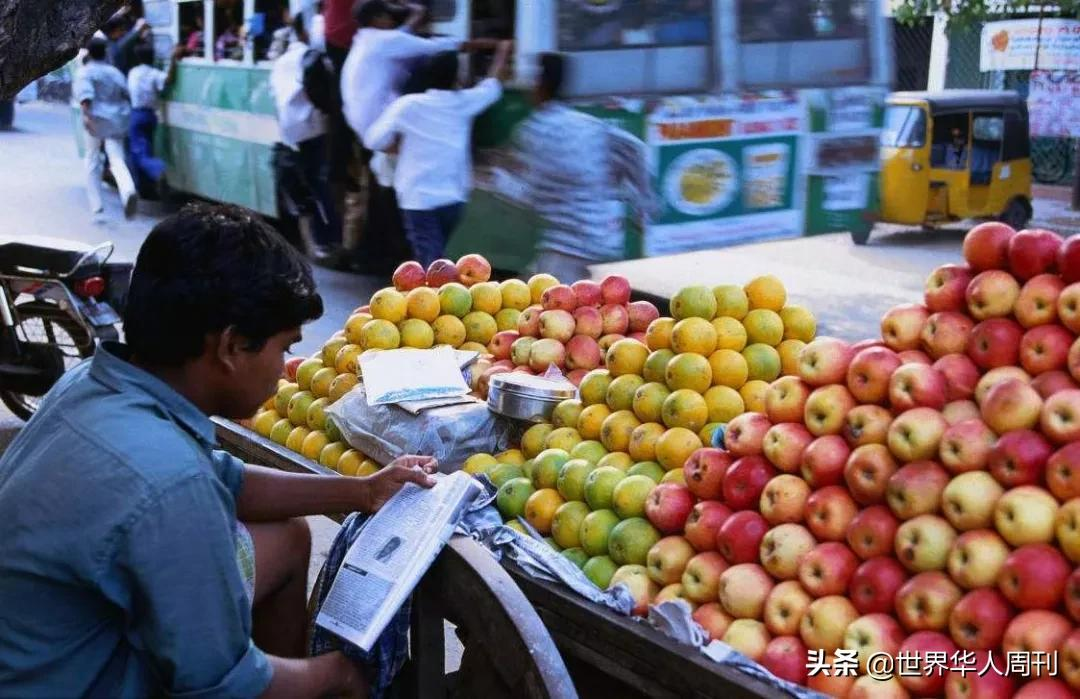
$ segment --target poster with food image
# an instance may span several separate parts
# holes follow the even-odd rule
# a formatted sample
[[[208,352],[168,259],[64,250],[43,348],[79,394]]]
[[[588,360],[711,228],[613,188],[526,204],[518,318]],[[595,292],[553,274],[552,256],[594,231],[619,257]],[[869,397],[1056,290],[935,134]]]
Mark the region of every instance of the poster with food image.
[[[737,174],[738,168],[731,156],[721,150],[710,148],[700,148],[681,153],[666,170],[663,189],[667,202],[681,213],[694,216],[703,216],[713,214],[727,207],[733,200],[738,188]]]

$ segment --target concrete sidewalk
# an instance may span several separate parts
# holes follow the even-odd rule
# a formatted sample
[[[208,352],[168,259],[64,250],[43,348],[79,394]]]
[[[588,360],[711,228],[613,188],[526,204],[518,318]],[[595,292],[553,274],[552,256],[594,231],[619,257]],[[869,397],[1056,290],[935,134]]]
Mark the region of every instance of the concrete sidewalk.
[[[1071,188],[1063,186],[1039,185],[1032,185],[1034,215],[1028,226],[1048,229],[1067,237],[1080,234],[1080,211],[1070,209],[1071,197]]]

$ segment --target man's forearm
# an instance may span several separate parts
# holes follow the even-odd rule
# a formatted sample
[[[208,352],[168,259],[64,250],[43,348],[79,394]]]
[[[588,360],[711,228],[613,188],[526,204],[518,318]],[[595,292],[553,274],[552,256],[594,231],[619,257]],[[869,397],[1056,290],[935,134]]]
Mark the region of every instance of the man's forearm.
[[[343,476],[334,477],[317,475],[290,473],[264,467],[247,464],[237,507],[237,517],[243,521],[271,521],[317,514],[349,513],[359,510],[366,510],[368,490],[366,483],[361,479]]]
[[[330,695],[340,695],[348,692],[352,696],[366,696],[365,688],[348,686],[358,680],[356,670],[346,665],[349,661],[339,652],[304,659],[292,659],[269,656],[270,663],[273,668],[273,677],[269,686],[259,699],[296,699],[309,697],[316,699]]]

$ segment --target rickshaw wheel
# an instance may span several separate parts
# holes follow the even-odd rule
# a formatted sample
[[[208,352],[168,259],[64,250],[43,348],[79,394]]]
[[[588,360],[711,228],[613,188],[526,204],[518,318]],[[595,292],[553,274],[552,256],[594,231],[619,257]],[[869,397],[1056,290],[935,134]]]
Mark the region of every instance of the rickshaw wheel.
[[[852,240],[855,245],[860,246],[866,245],[870,238],[873,229],[869,227],[868,228],[856,230],[852,230],[849,232]]]
[[[1022,229],[1031,218],[1031,214],[1026,204],[1020,199],[1012,199],[999,219],[1016,230]]]

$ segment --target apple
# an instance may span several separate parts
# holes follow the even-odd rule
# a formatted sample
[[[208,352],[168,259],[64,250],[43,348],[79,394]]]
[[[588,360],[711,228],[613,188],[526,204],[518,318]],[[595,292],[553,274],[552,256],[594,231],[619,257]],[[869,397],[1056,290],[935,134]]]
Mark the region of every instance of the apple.
[[[566,354],[565,346],[556,339],[545,338],[538,340],[531,345],[529,355],[529,368],[539,374],[544,372],[551,366],[561,367],[565,364]]]
[[[1044,400],[1062,391],[1080,388],[1067,372],[1062,370],[1052,370],[1040,374],[1031,381],[1031,384]]]
[[[881,333],[886,346],[894,351],[899,352],[918,349],[921,342],[921,331],[929,315],[927,308],[921,305],[908,304],[896,306],[886,312],[881,321]]]
[[[1057,299],[1056,312],[1061,324],[1075,333],[1080,333],[1080,283],[1069,283],[1069,285],[1061,289]]]
[[[851,623],[845,631],[844,646],[847,650],[857,652],[858,656],[860,672],[866,672],[868,659],[874,654],[884,654],[895,656],[905,638],[905,634],[898,623],[887,613],[872,613],[863,615]]]
[[[1040,414],[1040,426],[1043,433],[1059,445],[1074,442],[1080,440],[1080,388],[1058,392],[1045,401]]]
[[[890,379],[889,388],[889,399],[894,410],[903,411],[918,407],[927,407],[939,410],[945,406],[947,386],[944,376],[931,366],[916,364],[907,364],[896,369]]]
[[[854,354],[849,344],[837,338],[823,336],[815,339],[801,349],[798,356],[799,377],[807,384],[813,387],[817,387],[844,382]]]
[[[835,657],[830,654],[826,654],[819,668],[815,662],[815,667],[808,670],[807,687],[812,690],[821,694],[832,697],[848,697],[857,679],[857,674],[853,668],[850,672],[846,671],[851,666],[845,665],[845,672],[837,672],[837,665]]]
[[[723,484],[724,502],[734,510],[744,510],[757,506],[765,486],[772,477],[776,475],[776,470],[764,457],[755,455],[741,458],[732,463],[725,475]]]
[[[522,337],[532,337],[539,338],[539,321],[540,315],[543,311],[542,307],[538,305],[530,306],[523,310],[519,316],[517,330]]]
[[[972,400],[959,400],[948,403],[942,411],[942,415],[946,420],[947,424],[951,426],[970,419],[981,419],[981,414],[977,404]]]
[[[951,611],[962,595],[960,588],[944,573],[934,571],[917,574],[903,584],[896,594],[895,603],[897,617],[909,632],[924,630],[939,631],[947,629]]]
[[[1080,621],[1080,569],[1076,569],[1070,576],[1066,583],[1065,602],[1065,607],[1071,617],[1075,621]]]
[[[510,358],[512,363],[517,366],[528,366],[532,345],[536,342],[537,338],[525,336],[520,336],[511,346],[511,354]]]
[[[541,299],[541,306],[546,310],[563,310],[571,313],[577,306],[577,302],[576,297],[571,287],[565,284],[557,284],[546,289],[542,292]]]
[[[699,552],[715,550],[719,530],[724,521],[732,514],[730,509],[719,501],[706,500],[695,505],[685,525],[684,535],[688,542]]]
[[[784,523],[797,523],[803,520],[806,501],[810,493],[810,486],[802,478],[789,474],[782,474],[772,478],[766,485],[761,495],[759,509],[762,514],[773,526]]]
[[[656,606],[666,602],[680,600],[689,606],[691,613],[695,611],[698,605],[690,600],[686,599],[681,583],[676,582],[662,587],[651,602],[651,606]]]
[[[890,426],[887,441],[889,450],[897,459],[907,462],[933,458],[938,453],[941,437],[948,426],[940,412],[928,407],[918,407],[904,412],[894,419]]]
[[[778,636],[798,634],[802,618],[813,599],[806,592],[797,580],[786,580],[774,586],[767,597],[763,611],[763,620],[770,633]]]
[[[1018,232],[1010,239],[1007,251],[1010,271],[1018,278],[1022,280],[1030,279],[1038,275],[1055,271],[1058,253],[1063,243],[1062,237],[1055,233],[1042,229],[1026,229]]]
[[[1080,381],[1080,353],[1080,337],[1071,347],[1067,359],[1067,366],[1070,376],[1075,380]]]
[[[968,471],[955,476],[945,487],[941,497],[941,508],[944,515],[951,525],[959,531],[969,531],[993,526],[994,513],[997,502],[1005,490],[992,475],[984,471]]]
[[[1059,325],[1043,325],[1031,329],[1026,332],[1020,342],[1020,362],[1024,369],[1034,376],[1047,372],[1066,368],[1070,348],[1075,338],[1070,331]]]
[[[1007,667],[1004,659],[990,651],[976,651],[974,658],[960,666],[951,668],[946,679],[945,688],[945,699],[1011,699],[1016,692],[1015,681],[1011,675],[1001,673]],[[993,662],[993,668],[986,672],[979,672]]]
[[[617,275],[611,275],[604,278],[600,284],[601,290],[601,299],[603,304],[627,305],[630,301],[631,289],[629,281],[624,277]]]
[[[728,423],[724,436],[724,444],[728,452],[736,458],[762,454],[765,435],[773,425],[764,414],[755,412],[747,412],[737,416]]]
[[[889,478],[886,489],[885,499],[895,515],[902,520],[912,519],[917,516],[936,513],[941,503],[943,493],[950,480],[949,474],[935,461],[919,461],[904,465]]]
[[[611,579],[607,589],[611,589],[620,584],[624,584],[628,589],[634,602],[631,614],[635,616],[645,616],[652,600],[659,592],[659,587],[649,576],[646,567],[642,565],[624,565],[616,570]]]
[[[720,640],[734,620],[722,607],[718,602],[711,602],[698,606],[692,615],[693,620],[705,630],[710,640]]]
[[[829,434],[839,434],[843,431],[844,422],[848,412],[856,406],[856,401],[845,386],[840,384],[833,384],[815,389],[807,399],[804,412],[804,423],[810,432],[816,436],[821,436]]]
[[[1016,232],[1009,225],[999,222],[993,221],[979,224],[970,230],[966,235],[963,242],[963,255],[969,266],[975,272],[994,269],[1006,269],[1008,265],[1008,252],[1009,242]]]
[[[1027,383],[1031,383],[1031,378],[1029,374],[1021,368],[1017,366],[995,368],[985,373],[976,385],[974,399],[977,404],[981,406],[990,390],[999,384],[1009,380],[1018,380]]]
[[[803,451],[800,467],[800,472],[804,480],[808,482],[812,488],[822,488],[826,486],[839,484],[843,478],[845,465],[848,460],[851,451],[844,439],[837,435],[826,435],[813,440]]]
[[[1008,318],[991,318],[981,322],[972,329],[966,350],[970,358],[984,371],[999,367],[1016,365],[1018,361],[1020,345],[1024,332],[1023,328],[1016,322]]]
[[[744,510],[733,514],[724,520],[717,533],[716,550],[731,564],[754,562],[759,560],[761,542],[769,529],[769,524],[758,512]]]
[[[1015,547],[1030,543],[1049,543],[1053,540],[1058,504],[1051,494],[1039,487],[1029,485],[1011,489],[1002,495],[995,508],[995,527],[1005,540],[1011,545]]]
[[[1036,390],[1029,384],[1017,379],[1009,379],[993,386],[986,395],[981,405],[981,412],[984,422],[993,430],[999,434],[1015,430],[1030,429],[1038,423],[1043,405],[1043,400]],[[1066,394],[1061,393],[1051,399],[1054,399]]]
[[[949,573],[953,580],[966,589],[994,586],[1010,550],[1004,541],[995,531],[988,528],[963,532],[955,541],[949,555],[948,566]]]
[[[1006,271],[998,270],[987,270],[979,273],[973,278],[966,291],[966,297],[969,312],[974,319],[980,321],[995,317],[1005,317],[1011,314],[1020,292],[1020,286],[1016,279]]]
[[[797,376],[784,376],[775,380],[770,386],[765,395],[765,408],[768,419],[775,424],[782,423],[801,422],[804,415],[805,403],[812,389]]]
[[[603,356],[597,343],[594,339],[585,335],[574,335],[566,344],[566,365],[569,370],[579,369],[589,371],[599,368],[603,362]]]
[[[972,419],[954,424],[947,428],[942,437],[939,447],[939,459],[954,474],[985,469],[997,440],[996,435],[979,419]]]
[[[1075,694],[1066,683],[1051,677],[1042,677],[1026,684],[1014,695],[1014,699],[1075,699]]]
[[[796,578],[799,565],[804,555],[814,548],[816,542],[812,534],[804,526],[797,524],[790,523],[777,526],[769,530],[761,540],[759,556],[761,564],[773,577],[783,581]]]
[[[859,511],[851,521],[846,533],[847,543],[857,555],[864,560],[891,555],[896,531],[899,526],[899,521],[887,507],[880,505],[874,505]]]
[[[885,347],[878,346],[865,349],[855,354],[849,365],[846,378],[846,385],[855,399],[861,404],[883,403],[888,397],[889,380],[895,370],[900,367],[901,361],[895,352]]]
[[[852,452],[844,468],[844,480],[856,502],[864,506],[878,503],[884,501],[888,481],[898,468],[888,448],[878,443],[859,447]]]
[[[902,686],[913,695],[922,697],[943,695],[949,667],[947,663],[931,665],[925,660],[929,657],[944,658],[951,659],[958,649],[949,637],[937,631],[919,631],[907,637],[900,645],[897,655],[920,658],[920,673],[900,673],[898,678]]]
[[[1013,605],[1022,610],[1056,608],[1063,600],[1066,581],[1071,572],[1071,567],[1059,550],[1047,544],[1028,544],[1018,548],[1008,555],[998,580],[998,588]]]
[[[303,357],[291,357],[285,361],[283,368],[284,377],[291,382],[296,382],[297,372],[301,364],[307,360]]]
[[[575,324],[572,314],[565,310],[544,310],[539,317],[539,331],[542,338],[553,339],[565,344],[574,336]]]
[[[603,304],[602,297],[602,292],[600,284],[592,280],[586,279],[573,282],[570,287],[574,293],[577,307],[598,307]]]
[[[697,554],[687,540],[680,536],[668,536],[661,539],[650,548],[647,554],[646,565],[650,578],[660,586],[667,586],[680,582],[688,562]]]
[[[722,488],[726,472],[732,463],[732,458],[729,453],[721,449],[709,447],[704,447],[694,451],[685,463],[683,469],[687,486],[692,494],[698,498],[705,500],[715,500],[722,497],[723,492]]]
[[[908,579],[907,571],[893,558],[886,555],[866,560],[858,566],[851,577],[848,595],[860,614],[883,613],[893,613],[896,593]]]
[[[1054,274],[1041,274],[1029,280],[1022,286],[1020,294],[1015,304],[1014,313],[1020,324],[1026,328],[1053,323],[1060,317],[1059,301],[1065,287],[1059,276]],[[1075,309],[1070,316],[1070,320],[1076,318]],[[1062,321],[1068,328],[1069,324],[1063,318]]]
[[[629,324],[628,328],[631,333],[645,332],[650,324],[660,316],[659,312],[655,305],[647,301],[634,301],[627,305]]]
[[[450,283],[459,282],[460,278],[460,271],[456,265],[451,261],[447,259],[438,259],[429,264],[426,274],[426,279],[427,285],[434,288],[438,288]]]
[[[950,402],[966,400],[973,396],[975,387],[981,374],[977,366],[966,354],[948,354],[938,359],[932,367],[944,376],[946,387],[946,400]]]
[[[1028,653],[1044,655],[1055,654],[1072,631],[1072,624],[1066,617],[1053,611],[1036,609],[1022,612],[1009,621],[1002,640],[1002,649],[1008,658],[1009,653]]]
[[[928,278],[925,285],[924,298],[924,304],[930,312],[954,311],[961,312],[966,310],[965,291],[973,276],[972,271],[964,265],[946,264],[935,269]]]
[[[718,583],[717,592],[720,603],[727,612],[737,619],[762,619],[765,602],[772,590],[774,584],[771,577],[761,566],[754,563],[741,563],[727,568],[721,575]]]
[[[987,464],[990,472],[1001,485],[1008,488],[1024,485],[1036,484],[1042,481],[1046,463],[1053,450],[1050,444],[1037,432],[1025,429],[1009,431],[1000,437],[991,451]]]
[[[721,640],[735,650],[751,660],[757,662],[761,660],[771,638],[764,626],[761,622],[751,619],[735,619]]]
[[[584,305],[575,309],[572,314],[575,322],[575,333],[580,336],[586,336],[597,341],[603,334],[603,320],[598,308],[592,306]]]
[[[807,677],[807,648],[799,638],[791,636],[773,638],[768,644],[760,661],[763,667],[768,670],[775,676],[796,684],[805,685]]]
[[[675,483],[661,483],[652,489],[645,502],[645,512],[648,519],[662,534],[674,534],[682,531],[686,521],[695,503],[695,498],[686,486]]]
[[[624,335],[627,333],[629,324],[629,315],[625,305],[606,304],[600,307],[600,312],[602,320],[602,336],[615,335]]]
[[[822,597],[846,592],[851,578],[860,561],[845,544],[833,541],[827,541],[820,544],[803,556],[798,569],[798,577],[804,588],[815,597]]]
[[[1080,281],[1080,242],[1074,238],[1070,238],[1065,240],[1059,251],[1057,258],[1057,270],[1063,281],[1067,285]]]
[[[1065,681],[1075,690],[1080,689],[1080,629],[1075,629],[1063,642],[1060,650],[1062,675]]]
[[[1049,491],[1061,502],[1080,496],[1080,442],[1075,442],[1059,449],[1051,455],[1047,462],[1046,471],[1046,480]]]
[[[1080,498],[1075,498],[1066,502],[1059,508],[1055,521],[1055,530],[1059,545],[1063,553],[1074,562],[1080,561]]]
[[[887,678],[878,678],[868,675],[864,675],[856,679],[847,695],[847,699],[909,699],[909,695],[900,683],[897,676],[891,676]]]
[[[892,420],[892,412],[879,405],[858,405],[847,414],[842,434],[848,445],[853,448],[869,444],[886,444],[888,430]]]
[[[967,315],[961,312],[945,311],[932,314],[925,323],[921,335],[921,340],[923,348],[931,358],[936,359],[946,355],[963,352],[967,346],[974,323]]]
[[[933,360],[926,353],[921,350],[908,350],[904,351],[898,352],[898,356],[900,359],[902,364],[916,364],[933,365]]]
[[[508,330],[497,332],[493,337],[488,346],[488,352],[497,360],[510,359],[513,343],[521,337],[518,332]],[[591,367],[596,369],[596,366]]]
[[[923,572],[945,569],[950,549],[956,538],[956,532],[946,520],[936,515],[924,514],[902,523],[897,531],[895,542],[896,557],[912,572]]]
[[[722,574],[728,569],[728,562],[718,553],[714,551],[710,551],[697,554],[687,562],[681,581],[685,597],[689,600],[699,604],[703,604],[717,601],[717,587]]]
[[[858,510],[854,501],[842,486],[832,485],[815,490],[806,501],[806,524],[816,538],[825,541],[844,541],[848,529]]]
[[[395,288],[401,292],[406,292],[419,287],[424,286],[427,282],[427,276],[424,268],[418,261],[407,261],[402,263],[397,267],[392,276],[392,282]]]
[[[842,646],[844,634],[848,625],[858,617],[858,613],[851,601],[839,595],[832,595],[814,600],[807,608],[800,622],[799,635],[808,648],[833,653]]]
[[[763,446],[763,455],[780,471],[786,473],[797,473],[800,469],[806,448],[814,441],[814,437],[801,423],[793,422],[773,424],[765,436]]]

